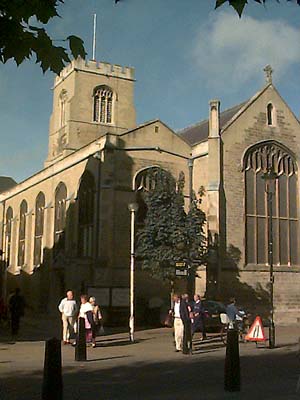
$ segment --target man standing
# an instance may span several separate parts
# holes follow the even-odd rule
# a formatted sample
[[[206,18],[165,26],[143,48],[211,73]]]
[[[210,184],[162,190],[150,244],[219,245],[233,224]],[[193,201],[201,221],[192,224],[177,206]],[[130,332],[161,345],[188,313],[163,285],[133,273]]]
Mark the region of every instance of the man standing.
[[[77,313],[78,310],[76,302],[74,299],[74,297],[73,293],[70,289],[66,294],[66,298],[62,299],[58,307],[58,308],[62,315],[63,331],[63,343],[66,344],[70,344],[70,338],[74,333],[74,326],[76,321]]]
[[[202,332],[202,340],[206,339],[205,321],[204,318],[204,311],[199,293],[194,295],[193,312],[192,333],[192,338],[194,334],[194,333],[198,331]]]
[[[183,345],[182,350],[183,354],[192,354],[192,339],[191,326],[191,322],[190,315],[192,311],[192,309],[189,303],[189,299],[188,294],[183,294],[182,297],[180,304],[180,314],[183,324],[184,329],[183,336]]]
[[[176,352],[180,352],[182,350],[183,334],[183,324],[180,313],[180,306],[181,300],[180,298],[176,293],[173,298],[173,302],[174,302],[173,306],[173,310],[169,312],[172,313],[173,311],[174,321],[174,336],[175,342]]]

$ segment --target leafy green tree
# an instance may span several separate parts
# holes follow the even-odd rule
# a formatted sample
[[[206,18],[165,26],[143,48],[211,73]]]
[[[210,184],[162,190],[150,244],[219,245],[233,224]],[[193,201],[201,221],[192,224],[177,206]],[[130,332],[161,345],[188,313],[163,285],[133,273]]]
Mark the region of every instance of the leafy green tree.
[[[215,8],[217,8],[224,4],[225,3],[227,3],[235,9],[239,15],[241,17],[245,7],[250,1],[250,0],[216,0],[216,3]],[[264,4],[268,1],[264,0],[252,0],[253,1],[260,4]],[[300,0],[285,0],[288,1],[293,1],[300,5]],[[278,2],[280,2],[280,0],[275,0]]]
[[[143,227],[137,232],[137,245],[136,254],[138,259],[141,260],[143,269],[148,270],[152,276],[162,280],[169,281],[175,279],[175,262],[186,261],[191,265],[192,261],[196,260],[197,264],[205,262],[206,246],[206,239],[204,233],[205,215],[199,208],[196,198],[193,200],[191,210],[187,213],[184,208],[184,196],[183,194],[184,182],[183,174],[180,175],[178,182],[168,173],[161,170],[156,176],[156,184],[154,189],[145,193],[144,200],[147,206],[147,212]]]
[[[79,37],[72,35],[63,40],[66,44],[68,48],[54,45],[57,40],[53,40],[46,31],[45,26],[53,17],[59,17],[57,10],[58,5],[65,0],[0,0],[0,61],[4,63],[13,58],[18,66],[25,60],[30,59],[34,54],[36,57],[36,63],[39,63],[44,73],[49,69],[58,74],[64,67],[66,63],[70,62],[70,57],[69,52],[75,58],[80,57],[85,58],[86,54],[83,42]],[[121,0],[113,0],[117,3]]]

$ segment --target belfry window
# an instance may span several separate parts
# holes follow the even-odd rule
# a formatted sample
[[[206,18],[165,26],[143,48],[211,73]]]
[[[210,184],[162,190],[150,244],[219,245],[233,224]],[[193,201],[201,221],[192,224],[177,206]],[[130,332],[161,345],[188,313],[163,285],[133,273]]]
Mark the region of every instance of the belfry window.
[[[19,231],[18,252],[18,266],[23,266],[25,263],[25,257],[26,227],[26,215],[28,210],[27,203],[24,199],[20,205],[19,224]]]
[[[101,86],[94,91],[94,107],[93,118],[94,122],[95,122],[108,123],[106,124],[112,123],[113,93],[111,89],[109,87],[105,86]]]
[[[66,214],[66,207],[67,189],[64,183],[61,182],[57,187],[55,197],[55,211],[54,232],[54,236],[55,248],[56,252],[58,252],[65,249],[65,236]]]
[[[61,128],[65,126],[66,122],[66,106],[67,96],[67,92],[66,90],[62,90],[59,97],[59,127]]]
[[[5,230],[6,238],[6,247],[5,252],[7,265],[10,265],[12,238],[12,227],[13,215],[13,211],[11,207],[10,206],[7,210],[6,215],[6,232]]]
[[[41,264],[42,260],[43,243],[44,221],[45,195],[41,192],[40,192],[37,197],[36,199],[35,210],[35,225],[34,248],[34,266],[38,266]]]
[[[94,232],[94,219],[95,211],[94,207],[95,189],[95,181],[93,175],[87,171],[83,174],[80,186],[78,195],[79,205],[79,220],[78,243],[78,252],[80,257],[91,257],[92,255]]]
[[[273,168],[278,177],[274,183],[272,200],[273,252],[273,259],[274,265],[283,266],[299,265],[299,222],[298,199],[298,175],[296,162],[291,154],[279,144],[273,141],[254,146],[246,153],[244,161],[246,208],[246,264],[256,264],[267,265],[268,261],[268,220],[267,197],[265,191],[265,181],[262,177],[269,167]]]

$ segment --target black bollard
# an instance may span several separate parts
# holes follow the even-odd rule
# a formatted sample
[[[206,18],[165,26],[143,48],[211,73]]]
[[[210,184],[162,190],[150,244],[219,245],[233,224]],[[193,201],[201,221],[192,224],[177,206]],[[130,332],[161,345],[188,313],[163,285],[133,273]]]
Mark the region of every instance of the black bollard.
[[[240,391],[240,367],[239,348],[238,335],[238,331],[234,329],[229,329],[227,333],[226,357],[225,361],[224,380],[224,387],[225,391],[233,392]]]
[[[78,321],[78,330],[76,342],[75,351],[75,361],[85,361],[87,360],[86,347],[86,340],[85,323],[85,319],[80,317]]]
[[[62,368],[61,357],[61,341],[55,338],[51,338],[45,342],[45,348],[44,371],[43,375],[42,396],[42,400],[62,400],[63,398]]]

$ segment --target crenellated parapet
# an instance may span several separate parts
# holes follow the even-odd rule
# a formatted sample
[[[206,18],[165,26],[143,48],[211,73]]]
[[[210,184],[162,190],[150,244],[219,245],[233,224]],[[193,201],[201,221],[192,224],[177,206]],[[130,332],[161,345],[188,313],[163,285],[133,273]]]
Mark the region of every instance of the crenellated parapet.
[[[91,60],[85,60],[79,57],[78,59],[72,60],[70,64],[67,65],[55,79],[55,83],[54,86],[58,85],[62,81],[70,74],[74,71],[80,71],[94,73],[107,76],[120,78],[123,79],[134,80],[134,67],[121,66],[116,64],[110,64],[110,63]]]

